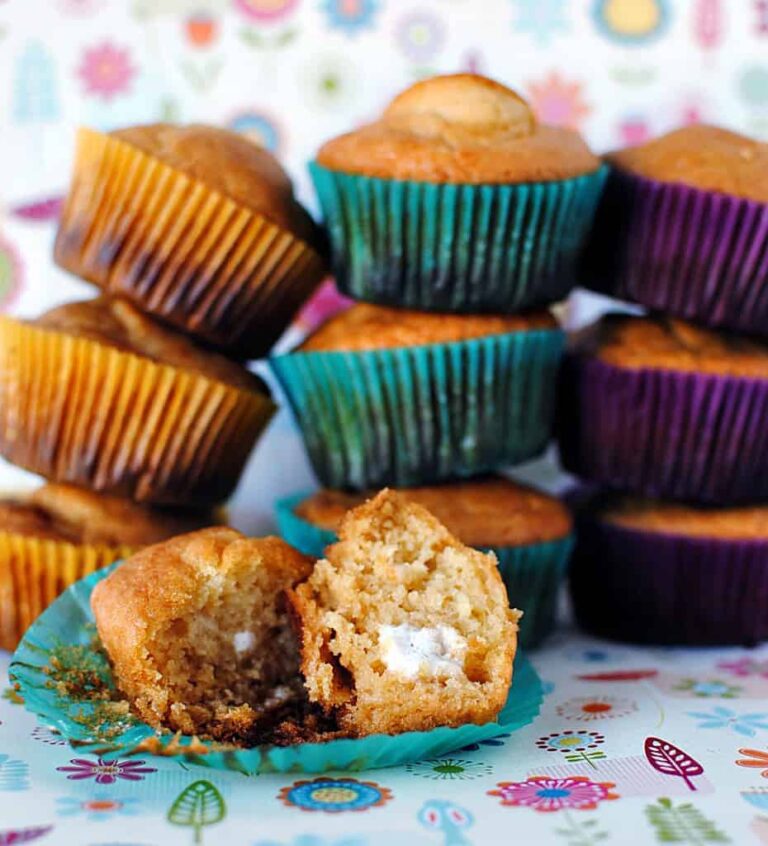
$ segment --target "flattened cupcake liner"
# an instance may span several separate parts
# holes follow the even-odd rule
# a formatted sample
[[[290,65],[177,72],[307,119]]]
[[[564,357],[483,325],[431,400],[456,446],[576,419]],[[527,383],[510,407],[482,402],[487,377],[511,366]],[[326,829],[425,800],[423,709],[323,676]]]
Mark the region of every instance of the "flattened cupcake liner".
[[[197,373],[158,363],[92,340],[0,317],[0,453],[10,461],[54,481],[71,483],[145,502],[174,505],[212,505],[225,500],[234,488],[253,445],[274,412],[274,403],[265,395],[236,388]]]
[[[619,368],[595,358],[566,354],[561,373],[557,431],[562,461],[566,469],[589,481],[622,491],[653,497],[730,504],[768,499],[768,380],[678,371]]]
[[[742,540],[702,538],[648,532],[607,523],[592,515],[584,515],[577,522],[577,543],[571,566],[570,586],[576,616],[580,625],[599,636],[644,643],[691,645],[735,644],[749,646],[768,638],[768,540]]]
[[[131,554],[133,550],[126,546],[112,547],[98,544],[78,544],[48,539],[44,539],[8,532],[0,532],[0,649],[14,650],[23,634],[36,618],[68,587],[87,575]]]
[[[106,291],[132,300],[143,310],[237,357],[254,358],[268,351],[325,274],[321,256],[297,237],[223,194],[117,138],[85,129],[79,131],[72,186],[64,207],[55,247],[55,261],[62,267],[90,281]]]
[[[574,286],[576,269],[606,175],[606,168],[567,180],[511,185],[477,185],[443,184],[376,178],[330,170],[312,161],[309,167],[330,236],[333,270],[341,291],[359,300],[426,310],[462,312],[511,312],[563,299]]]
[[[768,204],[677,184],[665,183],[612,169],[597,213],[593,235],[584,257],[583,283],[604,293],[700,323],[768,336]]]
[[[573,535],[555,540],[518,546],[490,546],[482,549],[494,552],[499,562],[499,570],[506,587],[511,606],[523,610],[524,614],[519,624],[518,642],[524,648],[535,647],[554,628],[559,587],[562,583],[573,544]],[[305,493],[280,499],[275,506],[278,529],[284,540],[305,554],[317,558],[322,557],[326,546],[337,541],[336,533],[315,525],[296,514],[295,509],[309,495]]]
[[[545,449],[551,432],[556,377],[564,336],[559,329],[526,331],[462,341],[405,348],[347,352],[337,351],[295,352],[270,359],[271,368],[282,385],[302,431],[309,456],[321,484],[331,488],[369,489],[389,485],[404,487],[474,475],[534,457]]]
[[[27,631],[13,658],[8,676],[17,686],[26,706],[42,723],[59,731],[82,755],[93,754],[109,760],[137,753],[174,755],[184,762],[218,770],[234,770],[245,774],[361,770],[387,767],[441,755],[515,730],[530,723],[538,715],[543,697],[541,682],[532,666],[518,650],[509,697],[496,721],[480,725],[468,724],[455,728],[440,727],[430,731],[301,744],[285,747],[238,748],[165,733],[159,734],[108,700],[119,699],[107,656],[93,645],[93,618],[89,600],[95,584],[111,572],[112,566],[93,574],[66,590]],[[76,682],[85,675],[105,696],[94,704],[93,694]]]

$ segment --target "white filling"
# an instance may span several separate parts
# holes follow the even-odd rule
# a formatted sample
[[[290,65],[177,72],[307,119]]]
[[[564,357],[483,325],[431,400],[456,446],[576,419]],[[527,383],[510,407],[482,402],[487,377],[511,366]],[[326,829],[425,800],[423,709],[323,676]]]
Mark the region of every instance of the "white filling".
[[[388,670],[406,678],[414,678],[421,674],[432,676],[455,676],[463,673],[463,664],[467,646],[466,640],[453,627],[442,625],[432,627],[420,628],[406,624],[396,625],[382,625],[379,629],[379,642],[382,659]]]
[[[240,654],[251,651],[255,645],[255,636],[253,632],[249,631],[241,631],[235,633],[233,637],[233,642],[234,648],[237,654]]]

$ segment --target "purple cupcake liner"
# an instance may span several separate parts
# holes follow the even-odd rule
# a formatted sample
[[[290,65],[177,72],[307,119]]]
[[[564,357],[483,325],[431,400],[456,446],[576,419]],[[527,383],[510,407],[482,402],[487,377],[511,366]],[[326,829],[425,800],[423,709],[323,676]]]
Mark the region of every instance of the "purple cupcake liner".
[[[705,503],[735,503],[768,499],[768,380],[667,370],[621,368],[591,357],[567,353],[561,370],[556,428],[562,462],[567,470],[587,480],[614,489],[652,497],[689,500]]]
[[[768,539],[740,540],[706,538],[646,532],[601,521],[596,514],[584,514],[577,521],[577,542],[571,564],[570,587],[576,617],[580,626],[599,636],[642,643],[689,645],[752,645],[768,638]]]
[[[666,183],[611,169],[581,269],[581,283],[600,292],[708,325],[768,336],[768,204],[678,184]]]

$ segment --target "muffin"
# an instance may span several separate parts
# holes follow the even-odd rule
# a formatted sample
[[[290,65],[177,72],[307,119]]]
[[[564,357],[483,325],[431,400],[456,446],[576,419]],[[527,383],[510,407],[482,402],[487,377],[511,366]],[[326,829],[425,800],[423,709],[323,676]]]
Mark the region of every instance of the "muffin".
[[[577,542],[571,570],[571,590],[577,619],[583,627],[600,636],[645,643],[702,645],[729,644],[749,646],[768,638],[768,506],[708,507],[603,494],[583,496],[577,515]]]
[[[589,481],[618,490],[650,497],[730,504],[768,499],[768,431],[764,425],[768,412],[768,346],[746,337],[704,329],[667,317],[640,317],[612,314],[572,337],[561,374],[557,426],[562,462],[568,470]]]
[[[493,721],[505,703],[511,680],[519,612],[510,608],[494,554],[484,554],[464,546],[424,508],[391,491],[384,491],[349,513],[342,522],[339,542],[330,547],[305,582],[286,592],[300,633],[302,671],[310,701],[321,705],[350,735],[387,734]]]
[[[768,144],[713,126],[693,126],[680,129],[640,146],[607,155],[610,174],[584,261],[583,282],[599,291],[710,326],[768,336]]]
[[[556,377],[562,346],[562,333],[548,311],[512,316],[436,314],[357,304],[326,322],[294,352],[272,358],[270,364],[284,390],[302,430],[309,456],[322,485],[333,488],[371,489],[387,485],[408,486],[479,474],[506,464],[524,461],[543,451],[550,436]]]
[[[241,136],[222,129],[200,125],[181,126],[154,124],[126,128],[107,134],[81,128],[78,136],[72,184],[64,205],[53,257],[60,266],[94,283],[108,293],[128,298],[144,311],[235,357],[253,358],[266,354],[324,274],[322,234],[294,197],[289,178],[269,152]]]
[[[224,501],[234,488],[253,445],[275,409],[262,382],[243,367],[216,354],[198,348],[184,336],[164,328],[143,315],[127,301],[101,298],[58,307],[32,322],[0,317],[0,454],[12,462],[55,481],[81,485],[102,492],[156,504],[206,506]]]
[[[495,553],[511,604],[525,613],[519,624],[519,644],[525,648],[537,644],[554,626],[558,589],[562,581],[572,546],[572,524],[569,511],[558,499],[498,476],[494,476],[428,487],[402,489],[398,492],[410,501],[422,505],[464,544]],[[280,532],[284,539],[307,555],[322,557],[324,548],[337,540],[337,532],[347,511],[361,505],[371,494],[324,489],[310,496],[297,495],[277,503],[277,519]]]
[[[538,124],[529,105],[511,89],[477,74],[456,74],[419,81],[394,98],[377,121],[324,143],[310,168],[331,240],[333,270],[342,290],[358,300],[430,310],[464,312],[512,312],[562,299],[572,288],[577,263],[604,180],[605,169],[575,131]]]
[[[13,650],[26,629],[65,588],[92,572],[148,544],[216,522],[216,516],[208,512],[184,512],[149,508],[123,499],[98,494],[68,485],[48,484],[28,495],[0,497],[0,648]]]
[[[110,658],[119,690],[128,697],[133,711],[151,727],[250,746],[255,733],[279,719],[303,694],[298,672],[298,646],[287,617],[282,593],[311,572],[311,562],[277,537],[250,539],[229,528],[213,528],[177,537],[137,552],[95,587],[90,601],[100,638]]]

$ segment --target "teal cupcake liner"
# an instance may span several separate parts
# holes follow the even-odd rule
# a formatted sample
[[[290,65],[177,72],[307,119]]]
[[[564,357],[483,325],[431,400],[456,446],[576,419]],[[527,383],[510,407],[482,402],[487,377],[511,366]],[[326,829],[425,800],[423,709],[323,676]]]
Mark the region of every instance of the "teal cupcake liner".
[[[563,583],[574,542],[573,534],[555,540],[519,546],[498,546],[484,547],[484,551],[493,551],[498,558],[500,574],[505,584],[511,605],[524,611],[519,630],[519,644],[524,648],[536,647],[555,627],[559,588]],[[283,498],[274,505],[279,533],[284,540],[305,554],[316,558],[323,557],[325,547],[337,540],[336,533],[317,526],[297,515],[294,509],[310,495],[306,493]]]
[[[511,312],[563,299],[574,286],[577,267],[606,178],[607,167],[569,179],[510,185],[442,184],[377,178],[329,170],[312,161],[309,166],[330,238],[334,274],[341,290],[354,298],[376,303],[427,310],[465,312]]]
[[[30,627],[14,655],[9,672],[11,683],[16,685],[28,711],[36,714],[41,723],[58,731],[81,754],[92,754],[107,760],[138,754],[174,755],[185,762],[219,770],[233,770],[249,775],[274,772],[318,773],[333,770],[361,770],[400,765],[406,762],[433,757],[510,732],[530,723],[539,713],[543,695],[541,682],[529,662],[518,653],[508,699],[496,722],[396,735],[374,735],[360,739],[347,739],[285,747],[265,746],[245,749],[202,742],[190,737],[156,733],[152,728],[117,709],[107,699],[116,689],[107,657],[99,648],[89,600],[94,586],[117,566],[119,562],[80,581],[66,590]],[[108,695],[106,700],[97,699],[93,691]]]
[[[537,329],[456,342],[383,350],[296,352],[270,358],[270,366],[285,392],[302,433],[316,475],[325,487],[367,489],[390,485],[403,487],[476,475],[532,458],[544,451],[551,435],[556,377],[563,347],[563,332],[558,329]]]

